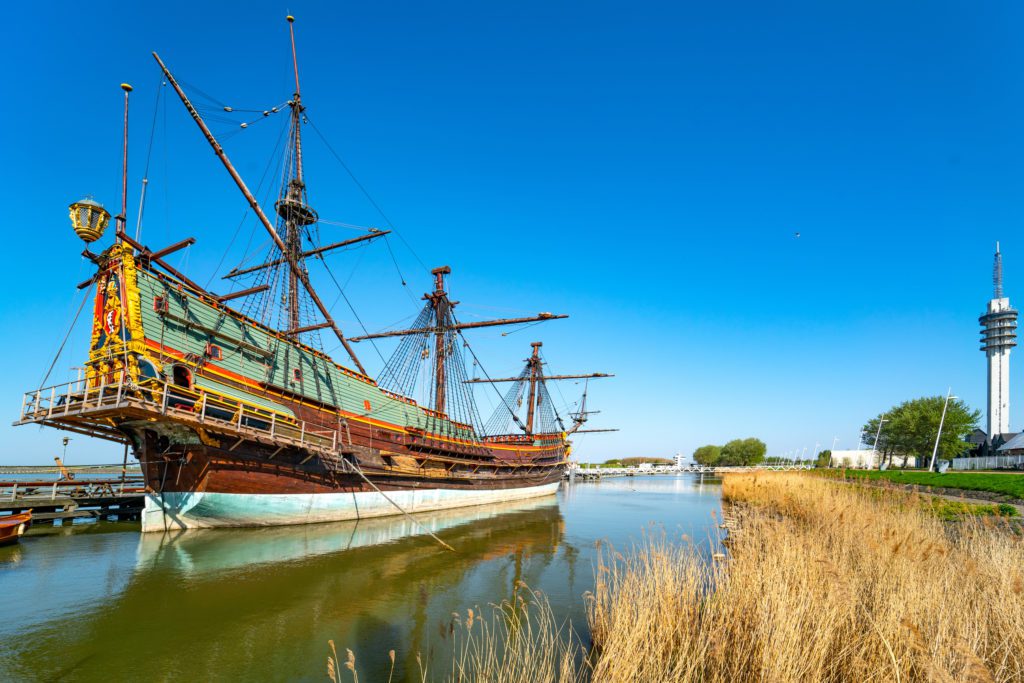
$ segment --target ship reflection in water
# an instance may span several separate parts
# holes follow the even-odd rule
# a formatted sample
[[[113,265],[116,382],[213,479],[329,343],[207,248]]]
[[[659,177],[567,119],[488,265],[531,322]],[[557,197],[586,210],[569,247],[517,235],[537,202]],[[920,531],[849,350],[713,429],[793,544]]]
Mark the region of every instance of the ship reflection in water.
[[[387,680],[390,649],[398,654],[394,680],[419,679],[416,653],[443,672],[451,649],[446,627],[454,611],[483,607],[511,597],[517,580],[544,591],[559,617],[586,631],[582,594],[593,587],[594,541],[605,538],[624,548],[652,521],[701,539],[713,530],[712,511],[719,508],[719,488],[690,476],[631,478],[564,487],[558,495],[498,506],[460,509],[419,516],[419,521],[456,549],[447,552],[409,520],[400,517],[297,527],[197,530],[164,535],[124,532],[125,526],[96,524],[69,534],[28,535],[16,553],[0,552],[0,589],[9,597],[6,620],[0,622],[0,671],[13,680],[323,680],[327,639],[355,652],[361,680]]]
[[[137,567],[143,571],[157,566],[170,567],[190,577],[200,576],[207,573],[238,569],[252,569],[259,564],[290,562],[327,554],[392,543],[406,538],[425,535],[424,528],[434,534],[466,524],[486,526],[493,522],[501,524],[523,522],[526,515],[534,521],[542,520],[549,533],[540,539],[556,551],[561,537],[561,522],[555,495],[537,499],[479,507],[461,508],[420,516],[417,524],[404,517],[373,518],[369,520],[284,527],[233,530],[228,533],[220,529],[180,531],[167,534],[141,534]],[[511,548],[495,548],[499,554]],[[427,545],[435,542],[424,538]]]

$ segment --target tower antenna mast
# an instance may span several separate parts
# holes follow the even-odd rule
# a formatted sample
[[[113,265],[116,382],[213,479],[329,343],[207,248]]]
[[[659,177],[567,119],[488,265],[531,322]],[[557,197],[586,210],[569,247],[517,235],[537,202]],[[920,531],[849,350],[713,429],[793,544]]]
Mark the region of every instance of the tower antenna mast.
[[[1002,262],[999,242],[997,241],[996,246],[996,250],[994,258],[993,272],[994,298],[998,299],[1003,298],[1003,283]]]

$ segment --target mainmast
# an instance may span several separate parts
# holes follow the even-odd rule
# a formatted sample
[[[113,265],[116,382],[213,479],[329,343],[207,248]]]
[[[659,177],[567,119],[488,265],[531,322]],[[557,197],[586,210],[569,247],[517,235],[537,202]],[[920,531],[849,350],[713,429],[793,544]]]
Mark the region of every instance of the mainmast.
[[[293,174],[287,184],[284,197],[275,204],[275,209],[285,223],[285,246],[287,251],[286,258],[301,263],[302,251],[302,229],[306,226],[315,223],[318,218],[316,213],[306,202],[306,190],[303,177],[301,138],[302,115],[304,108],[302,104],[294,29],[294,17],[289,14],[288,19],[295,79],[295,92],[289,104],[291,112],[291,134],[293,165]],[[287,307],[289,324],[286,334],[293,338],[297,337],[301,328],[300,313],[300,284],[298,275],[294,270],[289,272],[288,281]]]
[[[549,320],[567,318],[565,314],[540,313],[535,316],[460,323],[455,320],[453,310],[459,302],[451,301],[446,289],[445,276],[452,272],[450,266],[443,266],[430,271],[434,277],[434,290],[423,295],[430,316],[424,320],[423,313],[418,321],[427,323],[413,328],[372,334],[350,338],[353,343],[377,338],[433,335],[434,359],[434,376],[433,381],[434,409],[441,413],[445,413],[447,406],[448,359],[454,354],[450,346],[454,341],[452,333],[467,329],[538,322]]]
[[[434,389],[435,401],[434,410],[444,414],[446,407],[446,363],[447,349],[446,336],[450,313],[453,303],[449,301],[445,289],[444,276],[451,273],[451,268],[446,265],[432,270],[435,280],[435,289],[433,293],[424,295],[434,310],[436,324],[435,329],[435,385]]]
[[[534,420],[536,408],[537,386],[542,377],[542,363],[539,355],[539,351],[542,346],[542,342],[531,342],[532,353],[527,362],[529,370],[529,387],[527,421],[527,433],[532,434],[534,429]]]

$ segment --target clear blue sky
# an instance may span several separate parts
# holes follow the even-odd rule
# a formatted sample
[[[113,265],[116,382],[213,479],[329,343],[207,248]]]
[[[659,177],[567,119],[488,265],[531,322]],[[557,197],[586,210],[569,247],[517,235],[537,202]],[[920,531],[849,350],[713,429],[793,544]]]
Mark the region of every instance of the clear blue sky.
[[[472,337],[491,374],[515,373],[532,339],[543,339],[551,372],[609,371],[618,377],[592,386],[592,406],[603,410],[592,426],[618,426],[622,432],[581,438],[576,453],[587,461],[619,455],[668,455],[736,437],[760,436],[774,454],[821,444],[853,447],[863,420],[904,398],[944,392],[947,387],[983,411],[985,375],[976,319],[990,296],[993,242],[1002,240],[1010,300],[1024,306],[1024,240],[1020,240],[1024,99],[1020,3],[1005,2],[459,3],[103,3],[26,4],[3,27],[4,165],[7,264],[3,271],[1,407],[5,422],[16,417],[21,393],[38,385],[79,302],[74,286],[91,272],[66,221],[66,204],[88,193],[115,210],[119,202],[121,81],[134,84],[129,221],[133,227],[160,77],[148,53],[157,49],[182,80],[235,107],[264,109],[288,99],[293,89],[285,13],[295,13],[304,98],[311,116],[411,245],[391,241],[415,297],[428,287],[423,264],[453,266],[452,288],[465,319],[542,311],[567,312],[573,317],[505,336],[484,330]],[[200,242],[171,260],[202,282],[225,271],[263,239],[251,218],[241,225],[244,203],[175,98],[158,112],[143,240],[155,248],[192,234]],[[415,312],[385,249],[378,245],[332,257],[367,328],[380,329]],[[309,196],[324,219],[381,226],[380,217],[307,127]],[[273,117],[248,129],[215,123],[243,175],[257,185],[284,121]],[[0,463],[48,462],[59,446],[58,432],[0,426]],[[69,452],[74,463],[117,460],[119,448],[76,437]],[[1011,404],[1011,427],[1024,427],[1024,358],[1018,350],[1010,367],[1019,398]],[[60,382],[86,355],[85,335],[78,330],[52,376]],[[352,236],[352,231],[324,224],[324,241]],[[359,329],[342,303],[334,310],[347,330]],[[571,403],[581,387],[561,388]]]

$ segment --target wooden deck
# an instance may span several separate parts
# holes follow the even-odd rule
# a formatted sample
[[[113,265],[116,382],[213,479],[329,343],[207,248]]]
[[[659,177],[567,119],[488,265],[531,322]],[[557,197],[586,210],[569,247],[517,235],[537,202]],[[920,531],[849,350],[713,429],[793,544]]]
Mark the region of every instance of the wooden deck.
[[[22,481],[14,480],[0,481],[0,516],[32,510],[34,525],[59,520],[63,523],[70,523],[75,519],[104,519],[137,520],[143,506],[144,481],[136,475],[123,480],[107,478],[80,479],[59,481]]]

